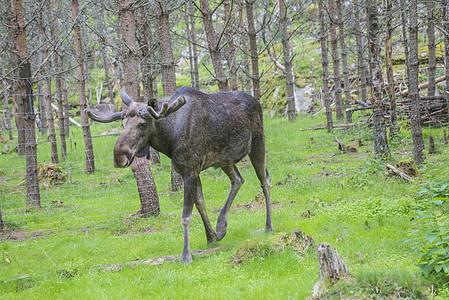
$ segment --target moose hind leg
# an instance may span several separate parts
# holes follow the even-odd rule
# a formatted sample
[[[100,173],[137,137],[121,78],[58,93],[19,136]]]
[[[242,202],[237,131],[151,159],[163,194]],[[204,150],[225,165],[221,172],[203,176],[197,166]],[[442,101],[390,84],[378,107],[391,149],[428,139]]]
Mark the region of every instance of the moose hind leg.
[[[184,189],[184,205],[182,214],[181,221],[183,227],[184,243],[183,251],[181,261],[181,263],[192,263],[192,257],[190,251],[190,246],[189,242],[190,236],[190,229],[192,218],[192,212],[194,203],[189,185],[185,184]]]
[[[271,218],[271,201],[270,192],[271,188],[270,183],[271,177],[268,172],[266,168],[265,147],[263,139],[260,143],[254,143],[252,150],[249,155],[252,164],[255,170],[257,176],[261,184],[264,195],[266,202],[266,231],[274,231]]]
[[[220,240],[226,235],[227,229],[227,216],[232,203],[244,181],[243,177],[240,174],[236,166],[230,166],[222,167],[222,169],[229,178],[231,182],[231,187],[226,201],[223,207],[217,220],[217,224],[216,229],[218,240]]]

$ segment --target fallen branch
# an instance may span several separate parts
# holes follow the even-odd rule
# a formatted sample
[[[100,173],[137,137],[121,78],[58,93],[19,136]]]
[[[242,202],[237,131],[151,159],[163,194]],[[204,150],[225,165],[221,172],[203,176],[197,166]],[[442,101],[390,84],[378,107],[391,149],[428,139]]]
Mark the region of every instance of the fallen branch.
[[[73,119],[70,117],[69,116],[69,121],[76,126],[80,128],[83,127]],[[57,112],[59,112],[59,110],[57,106],[55,104],[51,103],[52,109]]]
[[[169,255],[161,257],[149,259],[137,259],[133,261],[119,264],[113,264],[101,265],[96,268],[99,269],[104,269],[110,272],[117,271],[121,270],[122,268],[127,266],[146,265],[160,265],[165,262],[170,262],[179,261],[181,258],[181,254],[176,255]],[[207,255],[222,249],[222,247],[213,248],[204,250],[193,250],[191,254],[194,256],[200,257],[206,255]]]
[[[422,83],[418,85],[418,90],[424,89],[428,87],[429,85],[429,81]],[[446,76],[444,75],[435,79],[435,83],[438,83],[443,81],[446,80]],[[400,95],[403,96],[407,96],[409,92],[409,90],[408,88],[402,91],[401,91]]]
[[[406,180],[413,183],[414,179],[397,168],[389,164],[387,164],[386,167],[391,170],[396,174]]]

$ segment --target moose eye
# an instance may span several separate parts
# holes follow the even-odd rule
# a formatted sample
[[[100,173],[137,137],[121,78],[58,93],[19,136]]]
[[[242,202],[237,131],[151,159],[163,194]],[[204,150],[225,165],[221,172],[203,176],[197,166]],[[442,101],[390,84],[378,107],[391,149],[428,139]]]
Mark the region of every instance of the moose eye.
[[[139,129],[146,129],[147,127],[147,123],[142,123],[138,125]]]

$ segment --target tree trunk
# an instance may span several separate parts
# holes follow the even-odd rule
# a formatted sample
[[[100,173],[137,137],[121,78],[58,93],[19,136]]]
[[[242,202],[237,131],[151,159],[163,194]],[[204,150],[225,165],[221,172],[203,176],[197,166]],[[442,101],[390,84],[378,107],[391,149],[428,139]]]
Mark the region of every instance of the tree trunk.
[[[345,106],[344,104],[343,109],[346,113],[346,123],[352,123],[352,112],[344,110],[347,107],[351,107],[351,101],[352,103],[351,94],[351,89],[349,79],[349,72],[347,60],[348,50],[346,46],[344,30],[344,3],[342,3],[342,0],[336,0],[336,4],[338,12],[339,32],[339,37],[341,52],[342,67],[344,82]]]
[[[288,31],[287,22],[287,12],[284,0],[279,0],[279,10],[280,22],[282,34],[283,55],[284,61],[286,82],[287,102],[287,113],[289,121],[293,122],[296,118],[295,91],[295,81],[292,64],[293,58],[291,54],[290,40],[290,36]]]
[[[319,8],[320,28],[320,34],[321,52],[323,75],[323,90],[322,95],[324,102],[326,113],[327,127],[327,131],[331,132],[333,127],[332,114],[330,103],[328,81],[329,81],[328,60],[327,34],[326,28],[327,28],[326,16],[324,10],[322,1],[318,1]]]
[[[142,79],[144,99],[146,102],[153,98],[153,89],[152,89],[154,78],[150,60],[151,54],[149,50],[148,40],[147,37],[151,37],[151,33],[146,21],[148,18],[146,15],[144,7],[140,7],[136,12],[136,22],[137,28],[136,35],[139,46],[139,50],[141,65]],[[153,163],[159,165],[161,164],[159,153],[157,151],[150,147],[150,158]]]
[[[436,86],[435,78],[436,74],[436,57],[435,34],[435,25],[434,8],[435,10],[434,0],[427,0],[427,24],[428,46],[428,61],[429,79],[428,96],[435,96]]]
[[[63,104],[64,114],[65,118],[64,119],[65,124],[64,125],[65,133],[65,137],[68,138],[70,133],[70,122],[69,117],[70,119],[69,108],[68,93],[68,89],[67,84],[65,80],[62,81],[63,87],[63,98],[64,106]],[[60,59],[61,62],[63,62],[63,56],[61,56]]]
[[[236,52],[236,48],[233,41],[234,37],[237,33],[235,31],[233,27],[235,20],[233,17],[233,11],[234,5],[233,1],[229,2],[229,0],[225,0],[224,5],[225,16],[225,20],[228,24],[225,29],[226,44],[225,53],[226,59],[228,64],[229,74],[229,82],[231,91],[238,91],[237,72],[237,63],[235,58]]]
[[[449,35],[445,33],[444,37],[445,51],[444,49],[445,55],[445,78],[449,78]],[[443,26],[446,32],[449,32],[449,3],[445,3],[447,4],[441,5],[441,9]],[[445,91],[446,107],[449,107],[449,80],[446,80]],[[447,112],[448,118],[449,121],[449,108]]]
[[[220,41],[215,30],[213,26],[213,22],[212,18],[213,12],[210,8],[208,0],[200,0],[200,11],[202,15],[204,26],[205,33],[209,51],[214,69],[215,73],[214,77],[218,84],[219,91],[229,91],[228,79],[225,73],[221,58],[221,54]]]
[[[43,66],[45,79],[45,103],[47,114],[47,121],[49,134],[48,139],[50,143],[51,155],[51,162],[55,164],[59,162],[58,152],[54,122],[54,119],[51,105],[52,103],[51,79],[50,68],[50,60],[47,60]],[[42,53],[45,58],[49,55],[48,46],[48,41],[44,39],[42,47]],[[41,29],[40,27],[42,37],[47,37],[45,26],[46,22],[42,18],[41,23]]]
[[[107,52],[105,44],[103,41],[99,41],[100,45],[100,48],[102,56],[103,66],[105,74],[105,79],[108,90],[108,96],[111,102],[111,103],[115,105],[115,100],[113,87],[110,78],[109,79],[110,75],[109,76],[110,70],[109,59],[107,55]],[[105,22],[104,11],[101,14],[101,18],[97,19],[98,21],[99,30],[100,34],[102,37],[106,37],[107,35],[104,22]]]
[[[119,0],[119,17],[120,33],[123,43],[122,50],[123,64],[125,76],[125,83],[126,91],[133,99],[137,99],[138,90],[137,55],[136,46],[135,27],[133,11],[131,10],[132,0]],[[144,157],[140,158],[136,157],[131,165],[132,170],[137,183],[137,186],[140,197],[141,205],[140,213],[144,216],[153,215],[158,215],[160,212],[158,195],[154,181],[148,161]]]
[[[363,38],[363,31],[361,28],[361,21],[360,14],[361,8],[359,7],[358,0],[353,0],[354,11],[355,29],[356,38],[358,75],[360,83],[360,90],[361,100],[366,103],[367,101],[367,84],[366,77],[367,77],[364,51]]]
[[[387,85],[387,92],[389,100],[390,120],[390,138],[392,138],[398,134],[398,128],[396,116],[396,106],[394,86],[393,64],[392,61],[392,41],[393,29],[391,25],[392,19],[392,4],[391,0],[386,0],[385,3],[385,61],[386,65]]]
[[[417,4],[417,0],[411,0],[410,3],[409,21],[410,43],[410,68],[409,87],[410,109],[410,129],[411,129],[414,146],[414,155],[416,164],[419,165],[423,163],[425,158],[423,153],[424,145],[420,120],[420,103],[418,85],[419,59],[418,58],[418,27]]]
[[[40,122],[37,122],[39,131],[44,135],[47,134],[47,120],[46,113],[45,98],[43,84],[42,80],[38,80],[37,82],[38,96],[38,113],[37,117],[39,118]],[[42,52],[41,52],[37,54],[37,64],[39,67],[42,63]],[[5,88],[5,95],[7,101],[7,99],[6,80],[5,78],[3,83]],[[6,115],[10,114],[9,113],[9,108],[10,107],[6,106]],[[39,37],[39,43],[41,46],[42,42],[42,41],[41,37]],[[5,71],[4,64],[3,67],[3,76],[5,76]],[[0,64],[3,64],[3,63],[0,59]]]
[[[95,170],[95,165],[93,148],[88,117],[85,111],[87,107],[86,102],[86,97],[84,75],[84,57],[82,41],[81,36],[80,19],[79,8],[79,0],[71,0],[72,17],[74,24],[73,28],[74,42],[75,55],[77,64],[77,76],[78,86],[79,100],[81,119],[81,124],[82,128],[85,147],[86,163],[86,173],[93,173]]]
[[[15,60],[18,72],[16,72],[17,78],[15,85],[16,102],[18,110],[18,114],[22,116],[24,135],[24,152],[26,159],[27,207],[34,207],[39,209],[41,207],[40,200],[40,195],[37,162],[37,149],[35,131],[35,116],[33,103],[34,101],[32,83],[30,62],[28,60],[28,54],[24,16],[22,4],[22,0],[11,0],[10,3],[11,22],[12,28],[10,28],[11,38],[14,44],[14,54],[17,55]]]
[[[64,80],[62,77],[63,66],[61,57],[57,53],[55,48],[55,53],[53,56],[56,67],[55,68],[56,72],[55,81],[56,92],[58,105],[59,133],[60,137],[61,153],[63,159],[67,158],[66,138],[65,132],[66,134],[65,126],[66,124],[63,105],[63,92],[62,81]],[[59,21],[56,16],[57,16],[57,8],[55,0],[46,0],[46,7],[48,19],[48,23],[50,24],[50,37],[54,43],[58,40],[59,32]]]
[[[170,34],[169,16],[170,12],[166,6],[168,4],[164,1],[158,1],[155,5],[155,11],[158,18],[158,31],[162,61],[162,78],[163,92],[165,97],[168,97],[172,95],[176,92],[176,85],[175,66]],[[175,191],[183,187],[183,179],[174,169],[171,165],[171,177],[172,189]]]
[[[255,99],[260,100],[261,95],[260,84],[259,61],[258,55],[257,38],[257,33],[255,29],[254,10],[254,6],[255,0],[246,0],[246,14],[247,18],[248,34],[250,51],[252,72],[251,76],[253,88],[253,95]]]
[[[189,42],[191,46],[192,50],[192,64],[191,68],[192,78],[192,87],[198,90],[200,89],[199,75],[198,58],[197,40],[196,35],[196,25],[195,8],[190,1],[187,5],[187,9],[189,12],[189,21],[186,22],[190,23],[187,25],[189,29],[188,31],[189,37]]]
[[[379,28],[377,10],[377,0],[368,0],[367,3],[368,27],[369,43],[369,49],[371,56],[370,66],[372,77],[371,102],[373,113],[374,149],[377,157],[389,157],[389,150],[384,117],[384,110],[382,104],[383,79],[382,76],[382,70],[380,62],[380,47],[378,42],[379,38]]]
[[[407,78],[410,78],[410,58],[408,41],[407,32],[407,19],[408,11],[407,9],[408,5],[408,1],[404,0],[401,0],[401,5],[400,3],[401,9],[401,20],[402,34],[404,50],[406,66]]]
[[[336,31],[336,27],[338,23],[337,16],[336,18],[335,0],[328,0],[328,8],[330,23],[330,29],[331,45],[332,51],[331,51],[333,63],[333,69],[335,92],[336,114],[337,120],[344,121],[345,116],[343,111],[342,94],[340,72],[340,62],[338,48],[338,37]]]
[[[9,106],[8,85],[7,86],[6,74],[5,63],[1,57],[0,59],[0,63],[2,66],[2,76],[3,78],[2,83],[4,91],[3,92],[4,99],[5,111],[6,124],[10,140],[13,140],[12,124],[11,119],[11,114]],[[41,119],[43,124],[45,124],[45,119]],[[1,47],[1,42],[0,40],[0,49]]]

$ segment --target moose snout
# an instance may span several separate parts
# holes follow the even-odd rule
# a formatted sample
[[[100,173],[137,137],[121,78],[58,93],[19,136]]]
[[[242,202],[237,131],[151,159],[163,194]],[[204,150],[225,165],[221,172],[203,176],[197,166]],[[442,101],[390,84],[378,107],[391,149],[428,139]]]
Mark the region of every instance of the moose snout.
[[[122,144],[117,142],[114,148],[114,156],[113,161],[114,167],[119,168],[123,168],[127,167],[132,164],[133,156],[132,151]]]

